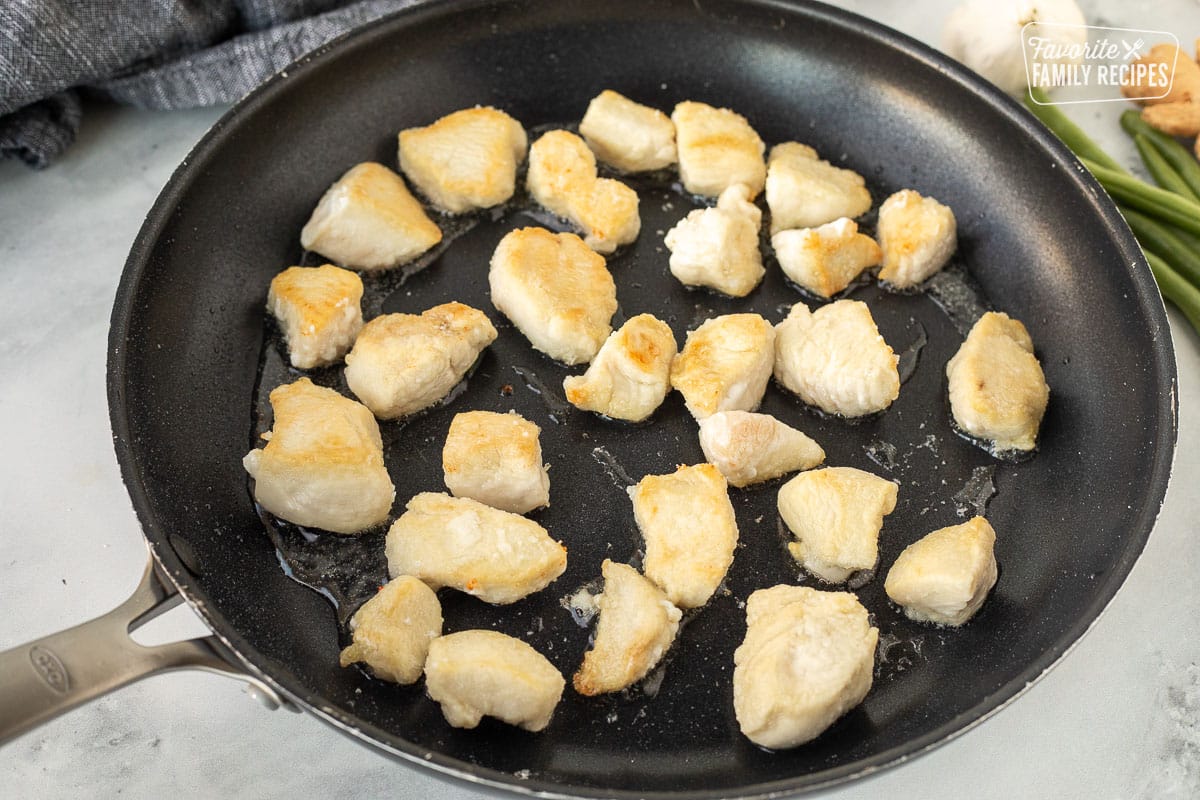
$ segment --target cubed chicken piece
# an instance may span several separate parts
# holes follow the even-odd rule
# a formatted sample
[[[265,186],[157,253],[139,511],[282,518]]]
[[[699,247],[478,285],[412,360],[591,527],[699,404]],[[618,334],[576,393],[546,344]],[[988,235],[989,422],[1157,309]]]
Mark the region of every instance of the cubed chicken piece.
[[[998,568],[994,553],[995,531],[985,518],[977,516],[964,523],[935,530],[904,549],[894,563],[885,580],[885,590],[890,599],[903,607],[906,615],[915,620],[954,626],[962,625],[977,612],[997,580]]]
[[[493,305],[511,320],[537,350],[569,365],[590,362],[612,331],[610,321],[617,308],[616,286],[603,258],[587,247],[579,237],[570,233],[554,233],[542,228],[531,227],[512,231],[502,238],[492,256],[488,277]]]
[[[955,355],[947,364],[950,405],[955,422],[967,434],[990,443],[995,451],[1031,451],[1036,445],[1038,430],[1048,403],[1049,391],[1029,333],[1023,324],[1001,312],[988,312],[977,321]]]
[[[501,510],[521,514],[549,504],[549,476],[542,458],[539,426],[514,412],[504,413],[477,410],[457,414],[451,423],[443,450],[443,467],[445,484],[454,496],[470,498]]]
[[[685,189],[694,194],[717,197],[729,187],[738,183],[748,185],[751,199],[762,191],[766,175],[764,158],[765,144],[744,117],[728,109],[714,107],[701,102],[685,101],[676,105],[670,118],[675,125],[680,178]]]
[[[671,252],[668,269],[685,285],[709,287],[732,297],[743,297],[756,287],[764,275],[758,235],[762,212],[750,199],[750,189],[743,184],[735,184],[722,192],[716,207],[694,210],[667,232],[663,242]]]
[[[440,604],[434,591],[419,579],[411,576],[400,576],[390,581],[356,611],[350,621],[352,643],[341,651],[340,662],[342,667],[361,662],[367,664],[373,674],[380,679],[401,684],[412,684],[420,678],[431,642],[441,635],[443,621]]]
[[[823,449],[804,433],[789,426],[770,415],[740,411],[717,412],[699,422],[699,440],[707,461],[715,465],[733,486],[740,487],[769,480],[791,472],[813,468],[823,462],[825,457]]]
[[[786,319],[777,325],[774,372],[777,381],[804,401],[828,413],[849,417],[859,417],[886,409],[898,397],[900,385],[897,356],[879,333],[868,306],[861,301],[840,300],[812,311],[803,303],[795,303]]]
[[[847,217],[814,228],[794,229],[777,232],[772,238],[772,244],[779,264],[788,278],[804,289],[824,298],[829,298],[845,289],[866,269],[878,265],[882,258],[882,250],[870,236],[858,233],[858,225]]]
[[[600,253],[611,253],[619,246],[632,242],[640,231],[639,200],[636,191],[617,180],[598,177],[595,156],[579,136],[564,130],[554,130],[546,133],[533,143],[530,149],[527,187],[534,200],[553,213],[568,220],[583,231],[585,244]]]
[[[897,484],[861,470],[847,467],[828,467],[801,473],[790,480],[778,491],[778,510],[784,522],[798,540],[787,546],[794,559],[809,572],[830,583],[843,583],[857,572],[875,569],[878,558],[878,539],[884,517],[895,509],[898,491]]]
[[[278,274],[271,282],[267,302],[268,311],[277,319],[286,340],[291,364],[301,370],[329,365],[341,359],[353,343],[362,326],[361,299],[363,292],[363,282],[356,273],[329,265],[313,268],[291,267]]]
[[[656,665],[671,646],[677,631],[681,613],[658,587],[631,567],[606,559],[603,563],[604,591],[597,598],[599,617],[592,649],[585,654],[582,664],[574,678],[574,688],[581,694],[589,696],[619,691],[642,679]]]
[[[410,574],[418,577],[435,589],[448,586],[494,604],[509,604],[543,588],[563,573],[566,567],[566,548],[551,538],[544,528],[526,517],[496,509],[468,498],[455,498],[445,494],[427,492],[418,494],[408,502],[405,513],[393,523],[386,537],[385,551],[390,575]]]
[[[613,90],[605,90],[591,100],[579,127],[580,133],[599,160],[622,171],[633,173],[663,169],[676,162],[675,128],[669,117],[661,111],[635,102]]]
[[[576,407],[626,421],[639,422],[649,418],[661,404],[670,390],[670,369],[678,348],[670,327],[650,314],[640,314],[630,319],[618,330],[609,336],[583,375],[564,378],[563,385],[566,399]]]
[[[375,419],[366,407],[330,389],[314,385],[307,377],[276,388],[269,394],[274,416],[273,430],[264,436],[266,447],[252,450],[243,459],[244,468],[255,481],[254,494],[256,501],[271,514],[295,524],[346,534],[357,533],[385,522],[396,494],[384,462],[381,434]]]
[[[687,335],[685,345],[674,360],[671,370],[671,385],[682,393],[689,411],[698,421],[718,411],[757,409],[764,395],[774,359],[775,331],[765,319],[756,314],[744,313],[720,316],[706,321]]]
[[[821,159],[812,147],[796,142],[785,142],[772,147],[767,167],[766,197],[771,216],[771,234],[794,228],[814,228],[844,217],[854,218],[866,213],[871,207],[871,198],[862,176],[852,170],[836,167]]]
[[[540,731],[548,725],[565,687],[564,677],[547,659],[531,646],[520,640],[499,632],[487,630],[467,630],[440,637],[431,644],[425,667],[427,692],[434,701],[439,703],[445,719],[452,727],[472,729],[478,725],[484,715],[533,732]]]
[[[417,189],[437,208],[455,214],[496,206],[509,200],[514,192],[517,169],[524,158],[528,142],[525,131],[519,122],[504,112],[490,107],[475,107],[454,112],[425,127],[405,129],[398,134],[398,154],[400,168]]]
[[[883,255],[883,265],[879,273],[879,280],[893,289],[908,289],[922,283],[945,266],[957,247],[956,220],[951,209],[932,198],[923,197],[915,190],[902,190],[889,197],[880,207],[877,226],[877,236]]]
[[[441,241],[442,231],[426,214],[419,201],[410,193],[402,178],[380,164],[365,162],[350,169],[325,192],[301,233],[301,246],[346,267],[366,271],[387,270],[410,262]]]
[[[439,402],[459,383],[474,364],[482,351],[496,339],[497,331],[484,313],[461,303],[451,302],[430,308],[418,315],[399,313],[383,315],[372,320],[363,327],[346,359],[345,377],[349,388],[379,419],[393,419],[418,412]]]
[[[731,563],[738,536],[738,530],[733,508],[728,496],[726,480],[713,465],[706,463],[692,466],[681,466],[671,475],[647,475],[638,483],[628,489],[633,505],[635,519],[646,544],[643,568],[646,576],[661,588],[672,603],[682,609],[695,608],[705,604],[723,579]]]
[[[791,748],[813,740],[864,699],[872,685],[879,630],[871,625],[867,611],[852,593],[821,591],[806,587],[781,585],[752,592],[746,604],[747,636],[735,652],[733,684],[735,714],[743,734],[758,745],[773,749]]]

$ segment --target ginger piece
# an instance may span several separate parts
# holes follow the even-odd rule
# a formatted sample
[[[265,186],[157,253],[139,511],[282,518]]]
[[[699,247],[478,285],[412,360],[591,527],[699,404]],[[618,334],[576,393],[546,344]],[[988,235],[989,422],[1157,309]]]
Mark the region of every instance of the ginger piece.
[[[1147,106],[1141,111],[1141,117],[1148,125],[1168,135],[1191,137],[1200,134],[1200,98],[1194,102],[1161,103]]]
[[[1150,51],[1130,63],[1131,69],[1121,88],[1125,97],[1145,105],[1184,102],[1200,102],[1200,64],[1193,60],[1179,46],[1168,44],[1160,44],[1152,47]]]

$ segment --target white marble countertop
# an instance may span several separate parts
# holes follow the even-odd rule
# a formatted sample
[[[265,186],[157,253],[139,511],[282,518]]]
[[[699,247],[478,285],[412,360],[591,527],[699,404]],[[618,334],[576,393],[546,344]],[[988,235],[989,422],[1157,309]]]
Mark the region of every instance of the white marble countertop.
[[[223,109],[158,114],[106,107],[89,109],[78,142],[58,164],[39,174],[12,162],[0,164],[0,437],[0,509],[7,521],[0,539],[0,650],[77,623],[113,608],[131,592],[144,562],[144,546],[112,449],[105,394],[106,333],[113,296],[129,245],[170,172]],[[1106,613],[1059,665],[1022,696],[983,724],[921,758],[823,795],[832,798],[904,797],[1193,798],[1200,793],[1200,566],[1200,538],[1195,529],[1200,483],[1200,341],[1173,308],[1169,311],[1179,370],[1179,440],[1173,476],[1158,523],[1141,558]],[[70,713],[0,749],[1,794],[12,797],[116,796],[137,798],[242,796],[263,798],[393,796],[463,800],[476,793],[399,765],[305,715],[266,711],[230,679],[190,671],[153,677]],[[1090,21],[1133,27],[1170,27],[1187,43],[1200,33],[1200,5],[1187,1],[1130,3],[1106,0],[1084,4]],[[845,4],[934,44],[949,2],[891,1]],[[1073,107],[1071,112],[1104,147],[1132,168],[1137,155],[1116,124],[1117,103]],[[203,633],[203,627],[185,606],[154,622],[145,637],[159,642]]]

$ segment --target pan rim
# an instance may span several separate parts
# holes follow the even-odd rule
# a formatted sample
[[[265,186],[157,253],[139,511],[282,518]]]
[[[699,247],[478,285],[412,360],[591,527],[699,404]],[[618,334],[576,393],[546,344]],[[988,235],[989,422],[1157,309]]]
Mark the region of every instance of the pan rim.
[[[163,228],[199,173],[233,131],[260,106],[286,91],[290,79],[311,73],[347,51],[364,48],[451,13],[463,13],[487,7],[522,5],[521,0],[450,0],[406,8],[336,38],[277,73],[229,109],[190,150],[153,204],[132,246],[115,297],[110,325],[107,388],[114,447],[123,479],[152,554],[160,569],[242,668],[339,731],[405,761],[466,784],[539,797],[691,798],[767,798],[831,787],[896,766],[964,734],[1013,702],[1067,655],[1103,615],[1144,548],[1160,512],[1171,473],[1178,430],[1178,390],[1174,351],[1164,305],[1141,251],[1115,205],[1072,153],[1013,99],[955,61],[911,37],[849,11],[806,0],[740,0],[737,4],[790,17],[814,20],[848,31],[919,63],[969,92],[1016,127],[1058,165],[1070,168],[1072,181],[1111,234],[1111,242],[1128,266],[1133,289],[1130,302],[1145,313],[1153,346],[1150,363],[1167,391],[1157,400],[1154,424],[1161,435],[1153,445],[1152,469],[1146,477],[1152,489],[1131,528],[1137,534],[1117,559],[1085,609],[1045,652],[967,711],[923,735],[860,761],[827,771],[743,787],[734,795],[714,789],[697,792],[614,790],[521,778],[417,747],[326,703],[323,698],[306,689],[291,671],[259,668],[269,660],[213,609],[203,588],[195,581],[169,543],[169,535],[152,513],[144,472],[135,455],[124,388],[129,376],[125,344],[131,330],[139,287]]]

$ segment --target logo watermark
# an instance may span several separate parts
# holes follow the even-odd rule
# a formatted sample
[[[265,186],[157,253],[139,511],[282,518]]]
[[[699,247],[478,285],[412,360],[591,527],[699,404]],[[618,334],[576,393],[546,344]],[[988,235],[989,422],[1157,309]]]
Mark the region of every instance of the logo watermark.
[[[1175,35],[1167,31],[1073,25],[1058,23],[1030,22],[1022,28],[1021,41],[1029,87],[1047,90],[1063,89],[1062,98],[1051,101],[1049,105],[1122,101],[1121,85],[1132,83],[1140,87],[1139,96],[1146,99],[1162,98],[1171,92],[1180,43]],[[1175,45],[1174,55],[1167,61],[1155,58],[1143,58],[1150,48],[1159,44]]]

